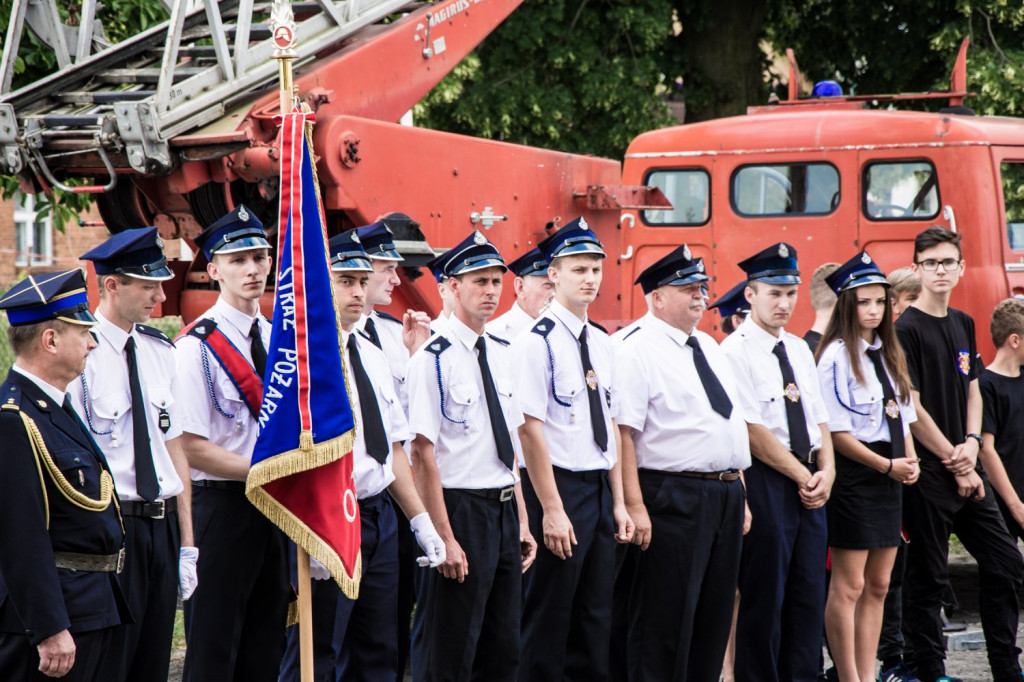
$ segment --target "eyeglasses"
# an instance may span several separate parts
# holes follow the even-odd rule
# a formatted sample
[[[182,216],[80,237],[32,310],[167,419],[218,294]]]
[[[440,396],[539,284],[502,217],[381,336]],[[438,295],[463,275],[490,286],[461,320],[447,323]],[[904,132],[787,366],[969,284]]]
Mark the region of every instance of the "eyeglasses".
[[[948,272],[958,268],[962,261],[957,259],[949,258],[943,260],[927,259],[916,263],[925,271],[935,271],[941,265],[944,271]]]

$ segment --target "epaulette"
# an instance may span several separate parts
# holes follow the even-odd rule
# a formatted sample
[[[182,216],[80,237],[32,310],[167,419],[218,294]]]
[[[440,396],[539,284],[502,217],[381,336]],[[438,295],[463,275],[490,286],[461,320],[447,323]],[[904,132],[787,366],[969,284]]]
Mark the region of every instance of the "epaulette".
[[[438,357],[448,348],[451,346],[451,342],[443,336],[438,336],[428,341],[425,347],[426,351],[431,353]]]
[[[639,331],[640,331],[641,327],[640,326],[636,326],[627,334],[623,337],[623,340],[627,339],[634,334]]]
[[[395,323],[402,324],[401,320],[386,312],[382,311],[374,311],[380,319],[387,320]]]
[[[20,411],[21,389],[14,385],[10,385],[6,394],[2,398],[2,405],[0,405],[0,409]]]
[[[504,346],[510,346],[510,341],[506,340],[495,335],[491,333],[487,332],[486,335],[493,340]]]
[[[214,319],[205,318],[197,321],[187,330],[187,334],[195,337],[201,340],[205,340],[217,327],[217,323]]]
[[[531,331],[541,336],[546,338],[556,325],[553,320],[547,317],[543,317],[532,327]]]
[[[135,327],[139,333],[155,338],[173,347],[174,345],[173,341],[163,332],[155,327],[141,324],[136,324]]]
[[[588,319],[588,323],[599,330],[605,333],[606,334],[608,334],[607,329],[601,325],[591,319]]]

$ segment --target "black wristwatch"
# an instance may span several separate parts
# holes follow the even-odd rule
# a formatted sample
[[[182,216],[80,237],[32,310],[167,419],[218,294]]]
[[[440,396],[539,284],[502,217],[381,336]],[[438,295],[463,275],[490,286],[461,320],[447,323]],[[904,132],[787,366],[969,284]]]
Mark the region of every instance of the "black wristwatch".
[[[973,439],[977,441],[979,449],[979,452],[983,448],[984,442],[982,436],[976,433],[966,433],[965,443],[967,439]]]

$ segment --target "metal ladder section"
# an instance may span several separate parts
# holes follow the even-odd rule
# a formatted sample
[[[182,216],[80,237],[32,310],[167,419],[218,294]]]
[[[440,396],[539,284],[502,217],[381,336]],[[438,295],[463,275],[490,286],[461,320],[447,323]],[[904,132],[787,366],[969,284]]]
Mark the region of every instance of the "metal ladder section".
[[[65,157],[81,154],[98,155],[111,178],[107,186],[72,189],[90,192],[110,191],[117,181],[111,154],[123,155],[134,172],[162,175],[174,169],[169,139],[217,120],[254,90],[275,82],[278,72],[270,26],[273,12],[281,12],[287,3],[277,0],[174,0],[169,7],[169,20],[118,44],[106,46],[101,27],[95,27],[96,0],[83,0],[80,26],[93,28],[92,32],[62,24],[55,0],[14,0],[0,68],[0,173],[20,174],[27,163],[34,174],[61,188],[49,166],[69,163]],[[314,0],[291,3],[297,40],[292,50],[298,65],[363,28],[411,5],[410,0]],[[28,26],[57,54],[59,71],[15,92],[9,91],[22,32]],[[94,45],[102,49],[91,55]]]

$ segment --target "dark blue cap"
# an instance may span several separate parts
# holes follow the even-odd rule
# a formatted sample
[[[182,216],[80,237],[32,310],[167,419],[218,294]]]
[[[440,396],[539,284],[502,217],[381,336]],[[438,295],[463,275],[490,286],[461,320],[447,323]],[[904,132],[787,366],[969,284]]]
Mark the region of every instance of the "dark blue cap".
[[[539,248],[534,248],[508,264],[509,269],[517,276],[522,277],[530,276],[547,275],[548,266],[548,262],[546,258]]]
[[[475,229],[471,234],[446,254],[446,259],[443,265],[444,276],[451,277],[490,267],[500,267],[504,272],[508,269],[502,257],[494,245],[490,243],[483,233]]]
[[[709,309],[717,308],[720,315],[724,318],[736,314],[745,314],[750,312],[750,305],[745,296],[745,289],[748,281],[744,280],[734,286],[717,300],[713,303],[709,305]]]
[[[434,277],[436,282],[440,283],[446,279],[448,275],[444,271],[445,266],[449,258],[454,252],[454,250],[448,250],[439,254],[425,264],[430,270]]]
[[[85,278],[82,269],[54,272],[30,276],[12,286],[0,300],[0,309],[6,310],[10,326],[22,326],[57,319],[67,322],[92,326],[97,321],[89,311]]]
[[[144,279],[160,281],[172,279],[174,274],[167,266],[167,261],[162,251],[164,245],[155,226],[125,230],[112,236],[103,243],[81,256],[81,259],[93,261],[96,274],[101,275],[119,274]]]
[[[402,261],[403,257],[398,252],[394,240],[394,235],[392,231],[383,220],[369,225],[357,228],[357,234],[369,258],[379,260]]]
[[[633,284],[640,284],[645,295],[663,286],[679,286],[697,282],[703,282],[708,280],[702,258],[693,258],[688,246],[684,243],[680,246],[642,271]]]
[[[591,231],[585,219],[581,216],[561,228],[540,242],[537,248],[542,252],[549,264],[556,258],[569,255],[594,254],[604,258],[606,255],[595,233]]]
[[[363,247],[355,229],[354,228],[329,238],[329,251],[331,258],[331,271],[345,271],[352,270],[357,271],[374,272],[373,267],[366,252]]]
[[[890,286],[885,275],[866,251],[862,251],[825,278],[825,282],[837,296],[844,291],[865,285],[878,284],[888,287]]]
[[[209,259],[216,255],[263,248],[270,249],[263,226],[257,217],[246,207],[241,204],[233,210],[205,229],[194,241]]]
[[[768,284],[797,284],[801,282],[797,265],[797,253],[794,247],[784,242],[780,242],[767,248],[738,264],[747,274],[748,281],[758,280]]]

